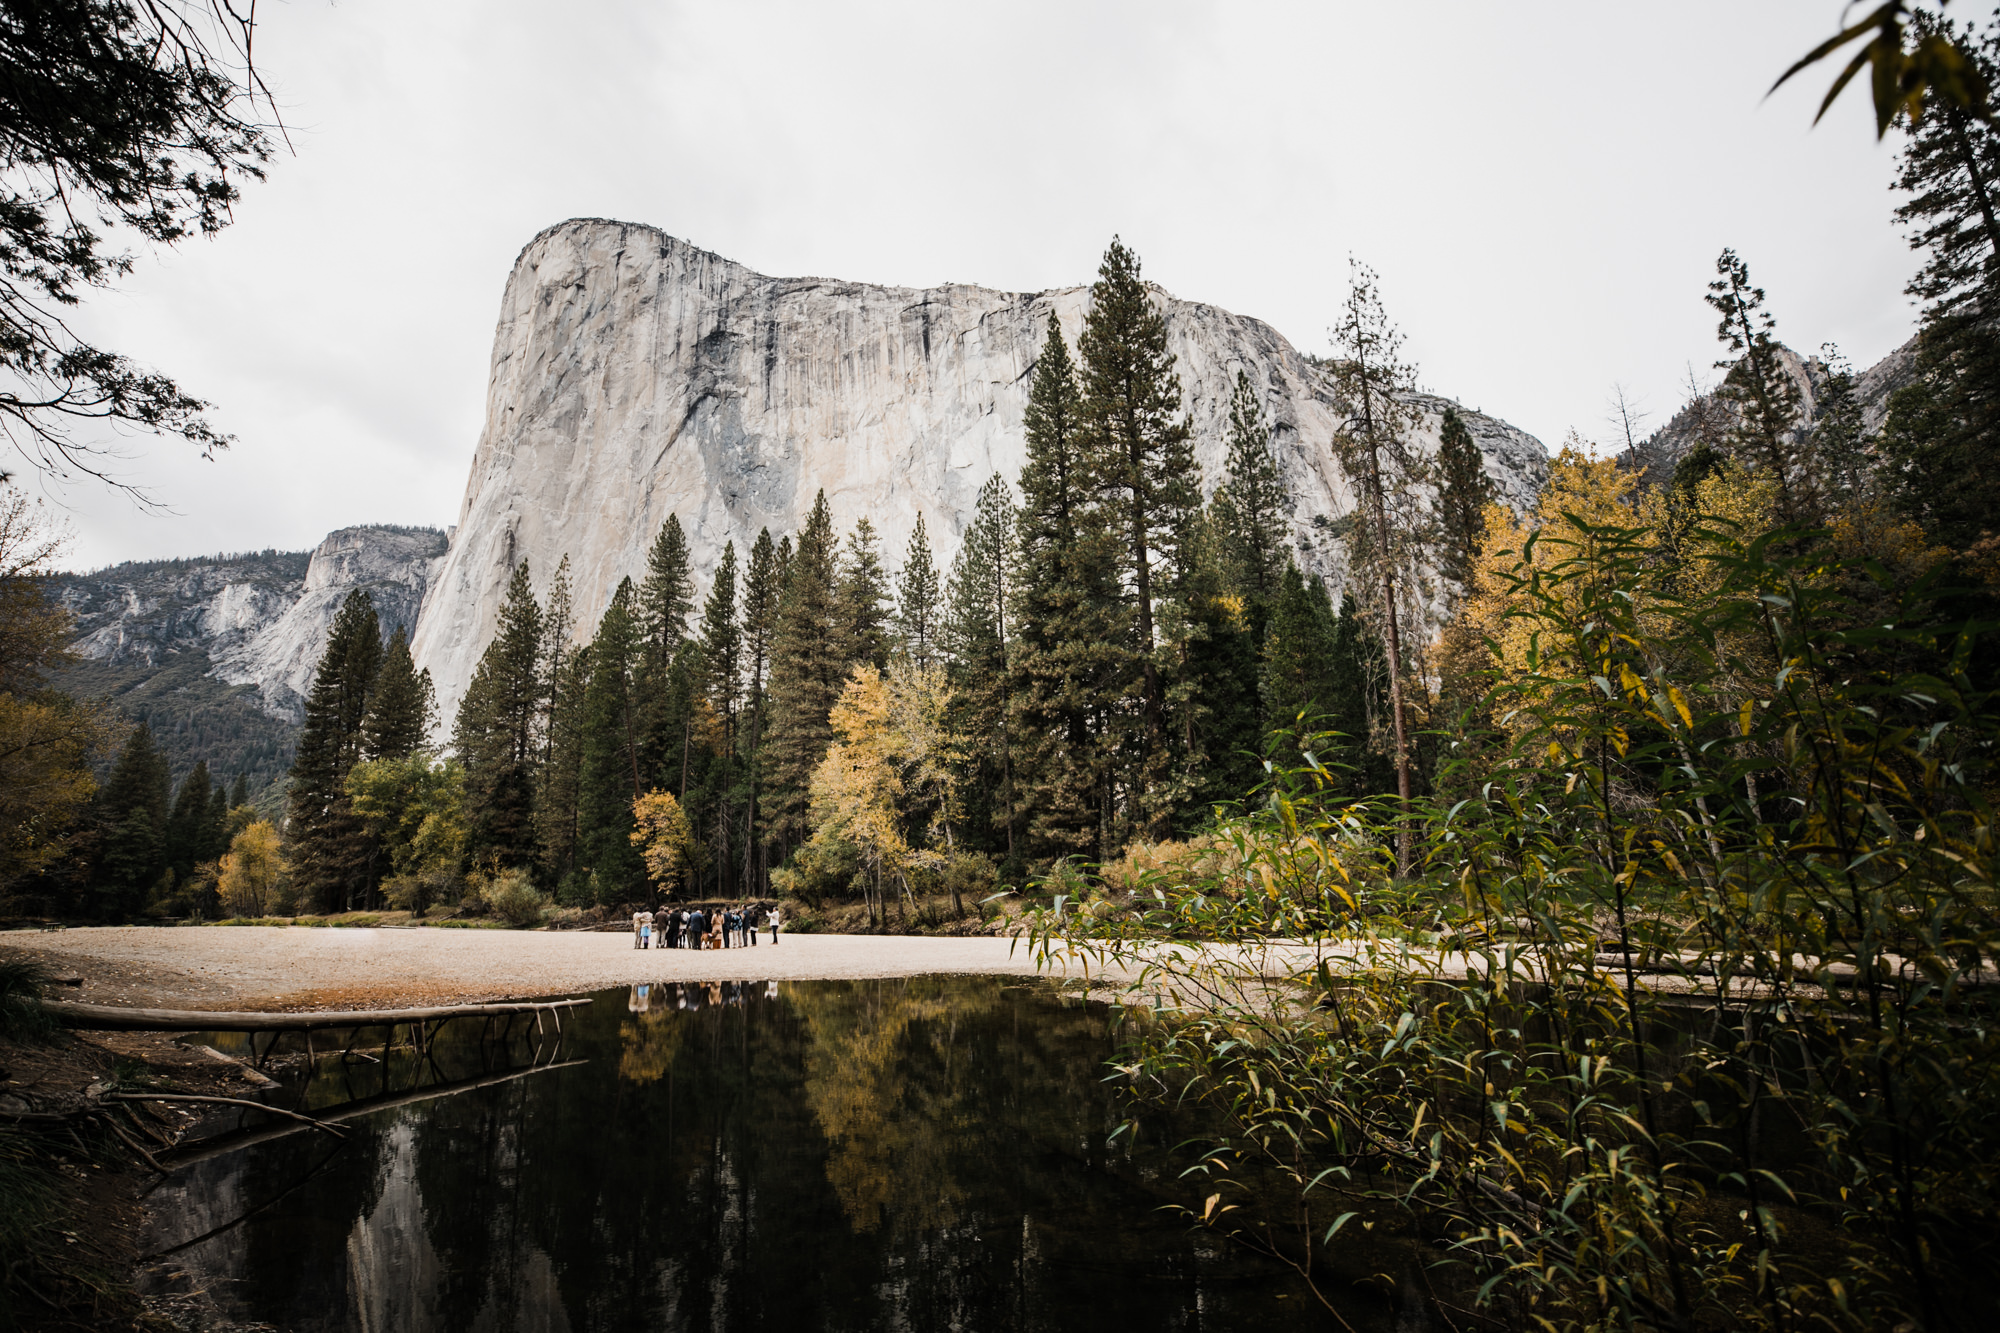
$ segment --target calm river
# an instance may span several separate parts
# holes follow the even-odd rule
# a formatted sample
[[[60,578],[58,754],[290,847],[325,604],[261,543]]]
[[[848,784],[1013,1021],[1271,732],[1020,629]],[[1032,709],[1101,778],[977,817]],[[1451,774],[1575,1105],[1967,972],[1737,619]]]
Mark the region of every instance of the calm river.
[[[568,1021],[560,1050],[545,1041],[541,1059],[577,1062],[352,1120],[343,1139],[301,1132],[193,1164],[154,1193],[154,1249],[169,1250],[159,1270],[208,1289],[232,1316],[292,1330],[914,1330],[1210,1330],[1335,1327],[1290,1272],[1194,1231],[1160,1205],[1190,1201],[1165,1124],[1106,1146],[1128,1108],[1103,1065],[1116,1048],[1109,1012],[1009,978],[927,978],[861,982],[794,982],[606,991]],[[389,1093],[519,1067],[530,1058],[519,1036],[504,1050],[461,1019],[420,1069],[409,1052],[389,1056]],[[384,1092],[382,1064],[322,1057],[308,1095],[313,1107]],[[1347,1316],[1363,1327],[1387,1314],[1364,1305]]]

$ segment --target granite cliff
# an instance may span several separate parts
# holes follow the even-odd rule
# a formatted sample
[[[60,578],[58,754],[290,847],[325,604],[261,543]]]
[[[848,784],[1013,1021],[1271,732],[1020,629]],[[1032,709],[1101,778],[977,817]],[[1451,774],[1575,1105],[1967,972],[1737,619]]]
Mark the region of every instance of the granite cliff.
[[[686,527],[702,584],[726,540],[743,552],[765,525],[776,535],[797,530],[821,488],[842,530],[865,513],[882,535],[885,558],[896,564],[921,511],[941,567],[948,567],[979,488],[994,472],[1014,479],[1026,457],[1021,423],[1031,371],[1052,311],[1074,345],[1088,302],[1087,287],[1019,294],[956,284],[920,290],[823,279],[768,277],[644,225],[580,218],[545,230],[522,250],[504,290],[487,387],[486,411],[455,533],[425,599],[414,646],[449,720],[493,628],[511,570],[525,558],[540,588],[563,554],[571,558],[581,633],[588,634],[620,578],[642,573],[646,548],[670,512]],[[1207,493],[1221,478],[1229,392],[1240,369],[1262,392],[1292,504],[1289,527],[1304,564],[1339,579],[1343,560],[1326,526],[1352,509],[1353,492],[1329,448],[1341,416],[1323,371],[1263,322],[1154,290],[1166,317]],[[1466,414],[1504,500],[1524,506],[1547,477],[1546,449],[1535,438],[1484,414]],[[1422,398],[1432,442],[1446,399]]]

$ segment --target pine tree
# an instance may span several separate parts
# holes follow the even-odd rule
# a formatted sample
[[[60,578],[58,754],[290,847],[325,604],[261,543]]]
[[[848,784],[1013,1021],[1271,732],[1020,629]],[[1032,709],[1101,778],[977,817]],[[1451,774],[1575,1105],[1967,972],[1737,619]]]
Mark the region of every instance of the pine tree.
[[[1013,768],[1008,709],[1009,598],[1012,590],[1012,557],[1016,512],[1006,480],[996,473],[981,488],[972,520],[966,528],[946,586],[937,637],[953,691],[953,731],[966,738],[974,771],[967,785],[968,816],[976,829],[1001,828],[1009,861],[1015,856]]]
[[[1352,770],[1350,795],[1376,795],[1401,778],[1385,761],[1381,746],[1375,743],[1383,713],[1390,704],[1390,673],[1383,645],[1361,613],[1355,597],[1345,594],[1334,620],[1332,651],[1324,669],[1325,715],[1330,729],[1342,738],[1327,758]],[[1308,592],[1322,604],[1331,604],[1323,583],[1315,575]]]
[[[1940,98],[1916,125],[1900,121],[1906,134],[1895,188],[1910,197],[1895,209],[1895,218],[1908,229],[1911,248],[1925,255],[1925,263],[1906,291],[1924,303],[1927,324],[1968,307],[1976,314],[1990,309],[1996,256],[2000,256],[2000,127]],[[1944,34],[1965,56],[1979,85],[1989,89],[2000,88],[2000,18],[1992,22],[1984,35],[1921,10],[1912,16],[1919,39]]]
[[[811,776],[832,741],[829,715],[847,676],[846,621],[836,591],[836,547],[829,510],[821,491],[790,556],[772,650],[769,729],[764,749],[770,837],[782,847],[799,846],[808,835],[808,810]]]
[[[1272,749],[1287,762],[1296,762],[1314,732],[1330,726],[1326,713],[1334,701],[1330,671],[1336,660],[1335,615],[1323,583],[1316,579],[1310,586],[1295,564],[1287,563],[1274,599],[1263,646],[1260,690],[1267,731],[1274,734]],[[1274,739],[1279,732],[1290,736],[1281,746]]]
[[[889,579],[880,559],[879,540],[869,519],[864,514],[850,533],[840,563],[837,584],[838,623],[837,636],[846,665],[867,664],[879,670],[887,666],[889,643]]]
[[[206,761],[201,760],[181,783],[166,825],[165,858],[167,864],[174,872],[177,882],[185,882],[196,864],[220,854],[209,850],[211,835],[210,805],[212,785]]]
[[[1177,770],[1169,793],[1182,828],[1204,821],[1216,805],[1242,801],[1256,783],[1264,733],[1258,701],[1260,629],[1268,613],[1268,596],[1253,598],[1240,591],[1240,549],[1212,509],[1195,516],[1184,542],[1185,569],[1179,597],[1165,607],[1162,622],[1163,638],[1174,658],[1168,686],[1169,715],[1175,720]]]
[[[746,681],[739,733],[744,761],[744,836],[742,882],[751,893],[762,893],[767,882],[769,866],[757,860],[767,850],[761,823],[763,746],[768,717],[768,680],[783,584],[783,568],[767,528],[761,530],[752,548],[743,597],[742,657]]]
[[[1021,474],[1011,608],[1015,631],[1008,651],[1014,800],[1007,814],[1010,831],[1024,836],[1026,854],[1039,858],[1084,855],[1106,860],[1113,851],[1112,721],[1131,673],[1129,616],[1121,602],[1117,578],[1118,545],[1106,530],[1085,446],[1078,376],[1054,313],[1033,373],[1024,421],[1028,458]]]
[[[1829,496],[1829,510],[1858,498],[1871,490],[1873,451],[1865,432],[1862,409],[1856,393],[1856,376],[1833,342],[1822,345],[1821,368],[1815,392],[1814,413],[1809,442],[1811,466],[1820,479],[1821,489]]]
[[[1465,422],[1454,407],[1446,407],[1441,423],[1437,462],[1439,481],[1436,500],[1437,564],[1440,571],[1463,594],[1470,585],[1474,563],[1485,528],[1484,510],[1494,501],[1495,489],[1483,466],[1483,456]]]
[[[1243,597],[1253,613],[1253,623],[1276,592],[1287,561],[1285,546],[1284,485],[1270,446],[1270,429],[1263,415],[1262,402],[1247,374],[1239,369],[1231,400],[1226,476],[1213,497],[1211,517],[1221,537],[1230,591]]]
[[[249,803],[249,796],[247,776],[240,771],[235,777],[231,787],[228,802],[228,808],[233,809],[245,806]]]
[[[1333,444],[1346,473],[1359,484],[1359,507],[1349,540],[1353,567],[1366,580],[1387,655],[1392,750],[1402,820],[1398,841],[1398,872],[1408,875],[1413,865],[1412,774],[1403,693],[1403,634],[1422,605],[1420,575],[1429,517],[1423,497],[1432,480],[1427,461],[1414,449],[1411,438],[1417,414],[1407,401],[1415,386],[1415,370],[1400,360],[1402,336],[1385,315],[1374,272],[1356,261],[1334,336],[1342,355],[1333,368],[1336,393],[1350,415]]]
[[[542,612],[534,596],[527,562],[523,561],[513,573],[495,634],[478,663],[456,719],[452,746],[465,770],[465,805],[468,856],[475,865],[517,869],[535,862],[538,850],[533,808],[537,766],[541,758],[540,729],[544,688]]]
[[[127,917],[143,908],[149,891],[167,868],[170,782],[168,764],[144,721],[135,726],[97,797],[95,814],[100,850],[92,881],[98,912],[116,918]]]
[[[578,800],[578,863],[594,878],[596,902],[613,905],[644,893],[644,865],[629,839],[633,824],[632,803],[644,790],[640,769],[640,702],[637,691],[643,659],[649,643],[632,609],[636,594],[628,578],[615,591],[588,650],[589,677],[584,698]]]
[[[1779,360],[1774,316],[1764,308],[1765,292],[1751,284],[1746,264],[1733,250],[1725,248],[1717,260],[1717,276],[1704,299],[1721,315],[1716,336],[1736,356],[1715,364],[1727,372],[1717,396],[1734,407],[1738,421],[1727,437],[1726,449],[1746,465],[1760,470],[1777,485],[1779,514],[1786,522],[1815,522],[1820,514],[1812,479],[1800,468],[1795,439],[1800,417],[1800,390]]]
[[[929,668],[938,656],[937,642],[942,605],[942,595],[938,575],[928,540],[923,514],[919,512],[898,580],[897,623],[903,649],[919,667]]]
[[[1136,822],[1152,837],[1164,837],[1169,810],[1160,791],[1170,766],[1165,681],[1156,622],[1157,602],[1176,589],[1184,571],[1182,545],[1198,499],[1190,428],[1181,414],[1181,391],[1163,315],[1154,307],[1136,255],[1114,237],[1101,265],[1078,346],[1082,366],[1079,416],[1093,477],[1104,502],[1106,527],[1119,544],[1120,578],[1134,608],[1128,644],[1139,673],[1141,712],[1137,762],[1129,780]]]
[[[639,589],[637,612],[644,637],[649,669],[662,671],[686,636],[688,621],[694,606],[694,586],[689,551],[679,516],[668,514],[648,554],[647,573]]]
[[[346,775],[363,756],[363,726],[383,656],[379,624],[370,596],[359,588],[348,595],[336,616],[304,710],[305,716],[290,780],[285,835],[301,906],[318,911],[353,910],[369,890],[375,847],[345,790]]]
[[[737,607],[737,558],[732,541],[726,543],[713,577],[711,589],[704,605],[700,642],[702,675],[696,683],[716,726],[715,767],[708,791],[711,798],[706,839],[720,882],[736,869],[731,832],[736,809],[737,735],[742,688],[741,670],[742,636]],[[719,893],[727,887],[718,881]]]
[[[1962,551],[2000,531],[2000,332],[1994,324],[2000,300],[2000,126],[1947,106],[1906,129],[1897,188],[1909,197],[1896,210],[1913,246],[1927,258],[1907,291],[1926,303],[1913,382],[1893,395],[1878,449],[1883,462],[1882,487],[1896,507],[1922,526],[1928,538]],[[1941,28],[1954,37],[1984,87],[2000,87],[2000,20],[1975,42],[1973,33],[1920,15],[1916,27],[1927,36]]]
[[[587,650],[574,643],[575,620],[574,599],[569,556],[564,554],[552,579],[541,615],[542,639],[539,668],[544,700],[543,747],[534,796],[533,819],[542,864],[565,906],[583,905],[588,897],[575,880],[582,727],[588,676]]]
[[[424,746],[435,717],[434,693],[428,668],[420,672],[415,668],[402,625],[397,626],[386,650],[371,704],[362,726],[362,751],[365,759],[405,758]]]

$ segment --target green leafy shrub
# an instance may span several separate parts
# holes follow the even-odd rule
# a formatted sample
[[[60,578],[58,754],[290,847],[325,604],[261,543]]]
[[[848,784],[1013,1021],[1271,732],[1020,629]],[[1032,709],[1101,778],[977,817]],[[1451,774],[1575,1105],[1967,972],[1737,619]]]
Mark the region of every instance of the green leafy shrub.
[[[499,871],[481,884],[479,894],[486,907],[496,916],[514,928],[525,928],[541,925],[553,903],[549,896],[535,888],[528,872],[520,870]]]
[[[1133,911],[1038,913],[1036,949],[1085,952],[1135,969],[1123,1069],[1138,1089],[1206,1104],[1222,1124],[1193,1168],[1190,1218],[1291,1264],[1318,1288],[1338,1259],[1409,1280],[1502,1326],[1559,1329],[1984,1327],[1995,1311],[1981,1274],[2000,1239],[2000,1031],[1992,1020],[2000,941],[1990,794],[2000,711],[1971,670],[1985,627],[1958,624],[1940,587],[1890,588],[1873,567],[1844,567],[1794,535],[1745,542],[1727,527],[1677,529],[1678,557],[1663,560],[1656,533],[1577,520],[1568,535],[1522,554],[1507,590],[1521,662],[1481,702],[1497,730],[1464,747],[1483,765],[1450,784],[1470,797],[1418,811],[1426,855],[1411,881],[1389,875],[1397,805],[1354,800],[1317,764],[1276,776],[1263,807],[1220,830],[1234,851],[1204,875],[1140,879]],[[1050,875],[1044,892],[1075,892],[1075,877]]]

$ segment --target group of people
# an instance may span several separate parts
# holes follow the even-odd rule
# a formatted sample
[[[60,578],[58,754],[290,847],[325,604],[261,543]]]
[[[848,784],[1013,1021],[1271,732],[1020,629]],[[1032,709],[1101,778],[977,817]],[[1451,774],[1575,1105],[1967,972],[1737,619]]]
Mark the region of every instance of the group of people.
[[[772,945],[777,944],[781,921],[780,910],[774,905],[761,913],[763,920],[759,922],[760,909],[752,904],[710,912],[699,907],[676,909],[663,906],[656,912],[641,909],[632,915],[635,948],[710,948],[745,947],[757,944],[760,924],[769,929]]]

